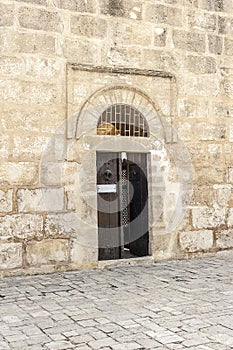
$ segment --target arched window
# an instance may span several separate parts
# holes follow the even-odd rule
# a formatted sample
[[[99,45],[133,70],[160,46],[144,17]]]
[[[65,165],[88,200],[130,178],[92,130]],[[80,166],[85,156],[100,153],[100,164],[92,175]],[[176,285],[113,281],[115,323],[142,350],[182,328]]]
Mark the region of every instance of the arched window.
[[[124,136],[145,137],[149,137],[149,129],[148,124],[144,117],[137,109],[130,106],[126,104],[113,104],[104,111],[101,115],[98,122],[97,129],[97,135],[119,135]]]

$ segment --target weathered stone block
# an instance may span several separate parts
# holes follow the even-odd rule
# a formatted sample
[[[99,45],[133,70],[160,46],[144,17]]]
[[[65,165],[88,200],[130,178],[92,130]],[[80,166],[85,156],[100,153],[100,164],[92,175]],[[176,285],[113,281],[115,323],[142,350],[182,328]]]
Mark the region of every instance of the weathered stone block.
[[[233,20],[230,16],[228,17],[223,17],[219,16],[219,33],[231,36],[233,35]]]
[[[75,184],[77,181],[77,174],[79,173],[80,169],[80,164],[79,164],[75,162],[67,162],[64,165],[63,169],[62,167],[62,179],[63,181],[66,185],[71,184]]]
[[[75,34],[79,36],[83,36],[95,38],[102,38],[106,37],[107,33],[107,23],[104,19],[100,19],[86,16],[79,15],[81,16],[72,16],[71,19],[70,25],[71,29],[71,33]]]
[[[17,76],[22,74],[24,69],[24,67],[23,60],[19,58],[13,57],[0,57],[0,74],[10,76]]]
[[[13,193],[13,190],[0,190],[0,212],[5,213],[12,211],[13,207],[12,197]],[[0,229],[1,231],[1,227]]]
[[[103,14],[112,16],[117,17],[123,17],[132,19],[136,20],[140,20],[142,15],[142,6],[141,1],[135,0],[100,0],[100,9]]]
[[[0,269],[3,270],[18,268],[22,268],[22,244],[20,243],[0,243]]]
[[[227,173],[228,178],[228,182],[231,183],[233,183],[233,167],[229,167],[228,170],[228,175]]]
[[[188,150],[193,161],[195,165],[202,164],[209,164],[207,149],[205,144],[203,143],[192,142],[188,144]]]
[[[77,194],[75,190],[71,189],[67,189],[66,191],[67,203],[67,210],[71,210],[73,211],[78,210],[77,205]]]
[[[198,5],[198,0],[184,0],[183,3],[184,6],[191,7],[198,7],[199,3]],[[172,4],[173,4],[173,0],[165,0],[168,1]],[[177,1],[179,5],[179,3],[181,1]]]
[[[187,95],[191,95],[198,96],[207,97],[209,98],[211,96],[215,97],[219,95],[220,91],[220,83],[218,79],[217,79],[215,75],[211,76],[201,76],[197,77],[193,76],[192,77],[191,79],[189,75],[183,75],[181,78],[181,76],[177,79],[179,83],[180,89],[180,93]]]
[[[14,31],[13,27],[4,27],[6,28],[1,27],[0,36],[0,52],[2,56],[5,56],[15,54],[17,51],[17,47],[14,40],[15,31]]]
[[[224,52],[226,55],[233,56],[233,39],[231,39],[225,38],[225,50]]]
[[[16,33],[18,34],[14,37],[18,53],[38,53],[51,54],[55,54],[56,48],[56,44],[55,37],[48,34],[34,33]]]
[[[144,49],[143,52],[144,59],[142,61],[144,65],[146,65],[147,69],[151,69],[164,71],[167,72],[167,71],[172,72],[177,72],[180,68],[181,63],[179,57],[175,54],[169,52],[152,49]]]
[[[195,131],[197,136],[198,134],[198,139],[201,140],[205,141],[209,140],[210,141],[217,140],[221,140],[226,138],[226,125],[222,124],[209,124],[202,122],[204,123],[197,123],[195,126]]]
[[[51,79],[58,79],[62,77],[62,73],[65,74],[65,65],[58,60],[46,58],[34,57],[27,56],[25,59],[25,67],[26,75],[31,76],[33,76],[39,79],[42,78],[46,78],[46,80]]]
[[[229,0],[202,0],[200,4],[201,8],[202,8],[209,11],[226,12],[232,12],[232,8],[233,6],[231,1]]]
[[[8,158],[9,154],[9,149],[10,141],[9,136],[5,135],[0,135],[0,157],[1,161],[6,160]]]
[[[111,27],[111,34],[112,38],[116,44],[117,45],[136,45],[147,46],[151,43],[152,39],[152,30],[151,25],[132,22],[133,23],[121,22],[123,21],[118,21],[114,23],[113,23]]]
[[[89,229],[89,231],[84,229],[84,235],[89,238],[88,239],[82,238],[80,243],[80,239],[75,239],[71,241],[71,262],[81,266],[87,266],[91,264],[96,263],[98,260],[98,241],[97,232],[94,232],[93,228]],[[86,241],[86,243],[83,242]]]
[[[216,73],[217,69],[217,63],[215,59],[211,57],[198,56],[194,56],[188,55],[185,59],[185,65],[189,71],[195,74],[211,74]]]
[[[137,67],[135,68],[141,67],[143,60],[142,50],[140,48],[134,47],[127,47],[123,46],[117,47],[114,46],[110,47],[106,47],[106,45],[102,47],[102,62],[107,65],[111,64],[114,65],[132,67]]]
[[[225,78],[222,83],[222,86],[224,95],[232,99],[233,99],[233,80],[230,76],[230,78]]]
[[[216,24],[217,20],[215,15],[207,13],[205,13],[202,11],[191,11],[188,15],[187,20],[188,18],[188,25],[192,28],[196,30],[197,29],[203,30],[214,31],[216,30]]]
[[[216,247],[222,249],[233,248],[233,230],[231,229],[227,230],[223,230],[216,232]]]
[[[14,18],[13,14],[14,14],[12,5],[4,4],[1,3],[0,6],[0,11],[1,15],[0,20],[0,27],[5,27],[13,25]]]
[[[194,187],[193,192],[193,196],[192,203],[197,206],[212,206],[214,201],[214,191],[212,187],[208,185],[209,186],[201,186],[197,184],[198,185]]]
[[[69,61],[73,63],[93,64],[97,64],[99,59],[98,54],[99,48],[97,43],[90,45],[91,44],[86,41],[82,40],[72,40],[66,39],[68,40],[64,40],[64,42],[63,47],[62,47],[65,58]]]
[[[209,101],[207,100],[199,100],[192,98],[182,98],[177,100],[177,108],[178,116],[183,119],[190,118],[206,118],[209,116],[210,112],[210,108]]]
[[[208,36],[209,52],[213,54],[218,55],[222,54],[223,48],[223,38],[219,36],[214,35],[210,35]]]
[[[154,31],[154,46],[161,47],[166,46],[166,42],[168,34],[167,29],[165,28],[155,28]]]
[[[73,238],[78,236],[78,232],[82,226],[83,224],[80,219],[78,213],[66,213],[64,214],[48,215],[45,221],[45,233],[47,237],[60,236],[58,235],[66,236],[70,237],[72,234]]]
[[[92,13],[96,11],[96,0],[81,1],[73,0],[65,0],[67,1],[61,0],[55,0],[57,1],[53,4],[58,8],[68,10],[82,13],[84,12],[88,12]]]
[[[49,141],[49,138],[38,136],[37,137],[31,136],[21,135],[23,136],[14,136],[13,138],[12,153],[12,157],[15,162],[16,160],[23,161],[32,161],[41,159],[42,155],[45,153],[47,145]]]
[[[192,140],[193,132],[192,124],[188,123],[182,123],[182,124],[178,126],[177,133],[178,131],[178,136],[179,140],[187,141],[191,141]]]
[[[34,132],[38,133],[42,136],[43,132],[49,134],[55,133],[59,134],[60,133],[64,135],[65,129],[64,115],[62,110],[57,107],[48,106],[47,108],[40,107],[38,106],[30,108],[29,107],[25,110],[24,108],[19,108],[19,106],[14,106],[10,108],[3,107],[1,111],[1,118],[0,123],[4,132],[24,132],[30,134]]]
[[[227,118],[232,117],[233,119],[233,104],[226,102],[216,102],[214,105],[214,114],[216,118]]]
[[[194,253],[192,252],[206,251],[210,250],[213,246],[213,231],[211,230],[201,230],[203,231],[198,231],[180,232],[179,236],[179,240],[180,246],[182,251],[189,252]]]
[[[0,236],[7,238],[28,239],[34,237],[40,238],[43,234],[43,218],[41,215],[29,214],[16,214],[12,215],[7,215],[3,217],[0,217]]]
[[[223,56],[222,60],[221,61],[221,67],[223,75],[224,75],[224,72],[228,74],[227,75],[231,72],[232,72],[233,69],[233,62],[232,57],[227,56]],[[231,73],[231,75],[233,74]]]
[[[173,33],[173,42],[175,46],[175,48],[183,49],[184,50],[197,52],[202,53],[200,52],[205,52],[205,36],[204,34],[194,33],[178,30],[174,30]]]
[[[48,3],[47,0],[23,0],[25,3],[30,3],[44,6],[45,4],[45,7]],[[22,1],[22,0],[17,0],[16,1],[22,2]]]
[[[32,185],[38,182],[38,164],[30,162],[10,162],[8,163],[1,163],[0,166],[0,184],[7,185]]]
[[[36,104],[46,104],[51,105],[51,104],[60,102],[61,95],[61,91],[58,90],[58,86],[51,84],[35,82],[30,82],[14,80],[2,80],[0,83],[0,100],[4,101],[17,103],[20,102]]]
[[[226,169],[226,182],[229,182],[229,177],[228,168],[230,168],[232,166],[233,162],[233,144],[231,143],[225,143],[227,144],[223,145],[223,150],[225,158],[225,163],[227,168]]]
[[[208,145],[209,161],[211,162],[213,161],[220,162],[222,161],[222,157],[223,149],[222,145],[217,143],[212,143]]]
[[[182,26],[182,18],[183,18],[182,14],[182,10],[179,9],[158,4],[154,4],[148,3],[146,7],[145,16],[145,20],[153,23],[160,24],[165,23],[170,25],[181,26]]]
[[[229,126],[229,141],[232,142],[233,142],[233,126],[232,122]]]
[[[213,207],[214,208],[208,207],[197,207],[192,209],[192,219],[193,227],[196,228],[200,229],[207,228],[214,228],[225,224],[226,216],[226,210],[225,208]]]
[[[0,82],[0,100],[4,101],[4,100],[9,102],[9,101],[13,102],[21,100],[22,92],[23,89],[18,81],[8,81],[3,80],[1,81]]]
[[[230,228],[231,227],[233,226],[233,208],[230,208],[229,211],[227,219],[227,224]]]
[[[56,186],[61,186],[63,182],[64,178],[62,178],[62,170],[64,166],[64,164],[62,163],[53,163],[49,162],[41,165],[41,173],[40,180],[42,185],[49,186],[49,185]]]
[[[194,179],[195,183],[200,183],[205,186],[208,185],[219,184],[223,183],[226,179],[225,169],[222,169],[222,166],[217,164],[212,163],[211,171],[209,171],[210,167],[210,165],[202,164],[198,162],[195,166]]]
[[[215,185],[213,186],[216,194],[216,203],[221,207],[226,207],[230,199],[231,195],[231,185]]]
[[[42,9],[23,7],[22,6],[19,10],[19,15],[18,17],[19,23],[21,27],[31,29],[48,31],[61,32],[62,28],[61,19],[58,13]]]
[[[31,266],[35,266],[45,264],[56,264],[60,262],[67,262],[69,257],[69,244],[68,240],[58,239],[52,240],[44,240],[36,242],[34,241],[28,243],[26,251],[26,255],[27,263]]]
[[[61,188],[51,188],[49,189],[43,188],[39,189],[32,190],[28,189],[24,189],[18,190],[17,195],[17,200],[19,212],[23,212],[50,211],[62,211],[64,208],[64,190]]]

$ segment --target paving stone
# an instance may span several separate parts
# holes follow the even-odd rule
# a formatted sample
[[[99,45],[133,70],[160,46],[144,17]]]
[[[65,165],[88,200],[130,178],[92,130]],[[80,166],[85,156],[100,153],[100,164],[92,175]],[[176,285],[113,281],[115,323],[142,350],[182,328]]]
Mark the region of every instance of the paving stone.
[[[138,344],[134,342],[130,342],[132,343],[126,343],[118,344],[114,346],[112,346],[112,349],[117,350],[123,350],[121,349],[128,350],[141,349],[141,345]]]
[[[57,342],[52,342],[45,344],[46,347],[51,350],[67,350],[69,348],[74,348],[74,345],[71,343],[67,341],[55,341]]]
[[[70,350],[74,349],[83,350],[137,349],[176,350],[230,350],[233,345],[233,304],[232,261],[233,255],[230,251],[227,255],[201,259],[196,259],[184,261],[161,262],[148,266],[140,266],[118,267],[102,271],[96,270],[61,273],[45,276],[11,277],[0,280],[0,350],[14,349],[33,350]]]
[[[112,346],[117,344],[112,338],[108,337],[109,338],[105,338],[97,340],[92,341],[88,343],[89,346],[94,349],[98,349],[103,347],[105,346],[109,346],[113,347]]]

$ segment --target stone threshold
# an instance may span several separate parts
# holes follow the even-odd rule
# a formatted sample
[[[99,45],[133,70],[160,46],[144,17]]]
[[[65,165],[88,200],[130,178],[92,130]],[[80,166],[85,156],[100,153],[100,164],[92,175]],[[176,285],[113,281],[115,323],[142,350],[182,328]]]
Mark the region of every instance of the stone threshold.
[[[98,268],[101,269],[107,268],[110,267],[127,266],[132,265],[132,266],[141,265],[151,264],[154,263],[154,259],[153,256],[147,256],[143,257],[139,257],[122,259],[107,260],[99,261],[98,264]]]

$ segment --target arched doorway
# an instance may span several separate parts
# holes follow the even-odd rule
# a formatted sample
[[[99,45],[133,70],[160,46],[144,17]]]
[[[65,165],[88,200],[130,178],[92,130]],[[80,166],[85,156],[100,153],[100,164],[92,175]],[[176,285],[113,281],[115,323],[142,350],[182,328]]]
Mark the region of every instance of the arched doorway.
[[[147,256],[149,252],[148,202],[147,161],[147,153],[129,152],[127,150],[124,152],[97,152],[96,160],[97,170],[97,189],[98,211],[98,238],[99,248],[98,250],[99,260],[108,260],[132,257]],[[149,132],[148,123],[142,114],[135,108],[127,104],[118,103],[109,106],[99,117],[97,125],[97,134],[108,137],[149,137]]]

